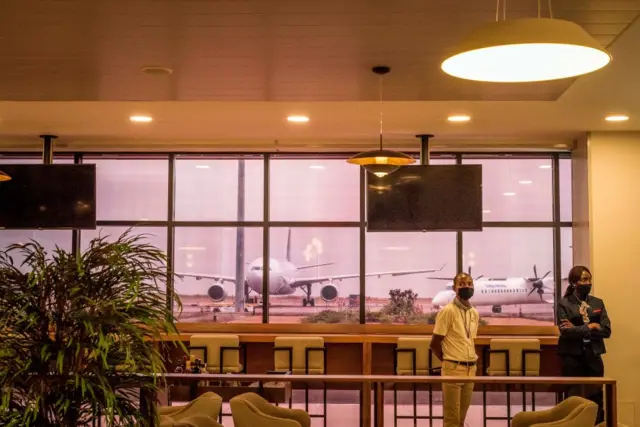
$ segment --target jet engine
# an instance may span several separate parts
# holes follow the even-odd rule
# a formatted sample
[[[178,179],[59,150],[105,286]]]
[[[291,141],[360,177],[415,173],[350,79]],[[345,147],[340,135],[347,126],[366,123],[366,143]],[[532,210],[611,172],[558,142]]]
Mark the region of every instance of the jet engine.
[[[214,302],[220,302],[224,300],[227,296],[227,294],[223,286],[222,286],[218,284],[214,284],[208,289],[207,293],[209,298]]]
[[[338,291],[337,287],[332,284],[328,284],[321,288],[320,293],[321,298],[326,302],[331,302],[335,300],[338,296]]]

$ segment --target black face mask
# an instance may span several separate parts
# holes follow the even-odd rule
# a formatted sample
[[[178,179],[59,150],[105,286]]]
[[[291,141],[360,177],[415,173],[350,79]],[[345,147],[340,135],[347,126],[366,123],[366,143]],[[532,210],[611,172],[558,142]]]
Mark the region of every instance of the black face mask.
[[[576,291],[575,291],[578,297],[582,300],[586,300],[587,296],[590,294],[592,286],[591,284],[587,285],[582,285],[576,286]]]
[[[458,289],[457,293],[460,299],[463,300],[468,300],[473,296],[474,292],[474,288],[464,287],[466,288],[462,288]]]

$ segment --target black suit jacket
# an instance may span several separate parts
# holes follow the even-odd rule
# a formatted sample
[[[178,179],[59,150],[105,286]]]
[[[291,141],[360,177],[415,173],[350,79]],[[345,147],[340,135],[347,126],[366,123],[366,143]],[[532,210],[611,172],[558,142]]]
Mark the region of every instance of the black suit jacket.
[[[560,328],[560,336],[558,344],[558,354],[563,355],[582,355],[585,340],[590,340],[594,352],[598,355],[606,353],[606,348],[603,340],[611,336],[611,324],[603,300],[593,296],[588,296],[586,302],[590,307],[587,312],[589,319],[589,323],[596,323],[600,324],[600,330],[590,330],[579,311],[580,306],[580,302],[574,294],[561,299],[557,307],[557,318],[558,326],[565,319],[570,321],[574,326],[570,328]]]

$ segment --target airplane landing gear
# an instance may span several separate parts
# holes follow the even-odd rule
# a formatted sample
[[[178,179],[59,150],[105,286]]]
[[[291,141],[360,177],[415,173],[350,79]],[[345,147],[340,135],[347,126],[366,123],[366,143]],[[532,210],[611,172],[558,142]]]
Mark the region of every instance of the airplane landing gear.
[[[498,314],[502,312],[502,307],[500,306],[493,306],[492,308],[492,312],[496,314]]]
[[[522,306],[521,304],[519,307],[519,317],[523,318],[521,317],[523,317]]]
[[[311,293],[311,285],[306,285],[302,288],[305,293],[306,297],[303,297],[302,302],[303,307],[307,307],[307,305],[314,307],[315,305],[315,299],[310,295]]]

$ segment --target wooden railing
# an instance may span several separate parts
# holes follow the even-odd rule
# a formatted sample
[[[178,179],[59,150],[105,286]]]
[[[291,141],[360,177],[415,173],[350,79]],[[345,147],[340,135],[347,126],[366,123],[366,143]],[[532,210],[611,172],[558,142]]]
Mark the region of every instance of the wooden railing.
[[[384,427],[384,391],[395,384],[417,384],[470,383],[477,384],[484,390],[489,386],[507,385],[520,387],[553,386],[560,388],[570,386],[599,386],[605,388],[605,413],[607,426],[617,426],[617,407],[616,380],[609,378],[577,377],[521,377],[507,376],[503,377],[493,376],[459,377],[435,376],[358,375],[285,375],[251,374],[223,375],[217,374],[164,374],[158,378],[165,381],[168,385],[180,383],[197,383],[202,381],[213,382],[274,382],[312,384],[317,383],[327,384],[343,383],[360,384],[362,393],[361,398],[361,411],[362,427],[371,427],[371,404],[374,409],[373,427]],[[157,396],[144,396],[144,400],[148,402],[157,402]],[[371,391],[373,391],[374,397],[372,402]]]

